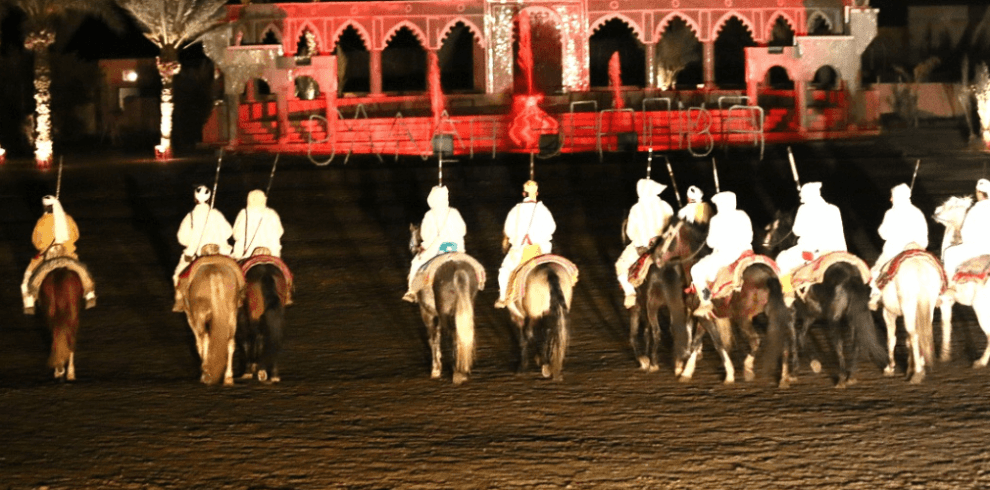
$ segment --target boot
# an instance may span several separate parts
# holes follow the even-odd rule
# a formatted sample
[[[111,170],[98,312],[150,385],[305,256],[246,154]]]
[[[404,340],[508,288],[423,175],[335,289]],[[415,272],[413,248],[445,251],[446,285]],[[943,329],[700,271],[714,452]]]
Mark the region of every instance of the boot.
[[[499,309],[504,309],[506,306],[506,299],[502,297],[500,297],[496,302],[494,305],[494,308]]]
[[[184,302],[183,296],[180,290],[176,289],[175,294],[175,303],[172,310],[174,312],[183,312],[185,307]]]
[[[876,288],[875,286],[871,285],[871,291],[869,303],[869,308],[871,311],[875,311],[879,308],[879,304],[881,300],[882,296],[881,291]]]
[[[23,297],[24,313],[27,315],[33,315],[35,312],[34,306],[35,298],[29,294],[24,294]]]
[[[781,286],[784,297],[785,305],[789,308],[792,306],[795,300],[795,295],[791,279],[791,274],[785,274],[780,277]]]
[[[637,297],[635,294],[630,294],[625,296],[624,303],[624,307],[627,309],[633,308],[636,305]]]
[[[413,303],[417,303],[417,299],[415,294],[411,291],[407,291],[402,298],[402,300],[408,302]]]
[[[708,317],[713,311],[714,306],[711,300],[711,292],[708,288],[704,288],[698,295],[700,304],[693,314],[696,317]]]

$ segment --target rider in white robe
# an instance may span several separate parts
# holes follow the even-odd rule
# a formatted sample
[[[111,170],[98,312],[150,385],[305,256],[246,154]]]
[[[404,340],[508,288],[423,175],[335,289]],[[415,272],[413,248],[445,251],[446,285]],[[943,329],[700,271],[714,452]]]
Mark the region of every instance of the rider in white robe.
[[[629,309],[636,304],[636,288],[629,282],[628,275],[629,268],[635,263],[650,244],[651,240],[660,235],[666,227],[673,214],[673,208],[658,196],[666,189],[666,186],[650,179],[640,179],[637,183],[638,202],[631,207],[626,224],[625,232],[630,241],[618,259],[615,264],[618,281],[625,295],[624,306]]]
[[[987,198],[990,193],[990,181],[981,178],[976,184],[976,197],[977,201],[968,211],[960,229],[961,243],[947,248],[943,254],[945,271],[951,281],[958,267],[967,260],[983,255],[990,254],[990,202]]]
[[[688,202],[676,213],[679,219],[698,224],[706,224],[710,220],[711,214],[711,210],[709,205],[703,201],[703,193],[698,187],[691,185],[687,191],[687,198]]]
[[[264,191],[256,189],[248,193],[246,207],[239,212],[235,219],[232,232],[234,240],[233,257],[238,260],[251,256],[256,248],[268,248],[270,256],[281,257],[281,238],[284,232],[280,218],[275,210],[267,206],[267,199]]]
[[[538,245],[540,254],[547,254],[552,252],[552,236],[556,228],[556,224],[552,215],[547,207],[541,202],[537,200],[538,190],[538,184],[531,180],[525,183],[523,187],[524,200],[513,207],[508,214],[503,229],[505,239],[510,245],[499,271],[498,278],[500,290],[499,298],[495,305],[496,308],[504,308],[508,284],[511,274],[522,261],[524,249],[529,245]]]
[[[876,286],[876,279],[882,267],[910,246],[925,249],[928,245],[928,225],[924,215],[911,201],[911,188],[905,184],[900,184],[891,189],[891,207],[885,214],[882,222],[878,229],[879,236],[885,240],[881,253],[871,270],[871,307],[875,308],[880,298],[880,292]]]
[[[445,186],[434,186],[426,199],[430,209],[425,214],[420,225],[421,243],[421,250],[413,257],[408,277],[409,288],[403,297],[405,301],[416,302],[416,298],[411,289],[412,282],[418,270],[431,259],[443,253],[454,252],[465,252],[465,245],[466,225],[462,217],[457,209],[449,206],[449,192]]]
[[[782,274],[781,281],[786,296],[792,294],[791,275],[794,270],[827,253],[847,250],[841,214],[838,207],[825,201],[820,194],[821,182],[811,182],[803,185],[800,190],[801,204],[796,213],[792,231],[798,239],[796,246],[782,251],[776,258],[776,262]]]
[[[177,233],[178,242],[185,247],[173,276],[174,285],[178,283],[179,275],[199,254],[203,246],[211,244],[218,246],[220,255],[232,255],[232,248],[229,242],[232,235],[232,227],[220,211],[211,207],[209,203],[212,193],[206,186],[198,186],[194,193],[196,204],[193,210],[186,215],[181,223]]]
[[[701,303],[695,314],[699,316],[709,313],[712,309],[710,283],[714,281],[719,270],[732,264],[744,253],[752,250],[753,233],[752,222],[745,211],[736,208],[736,194],[727,191],[713,195],[711,201],[716,205],[716,214],[711,218],[706,243],[712,249],[712,253],[701,258],[691,269],[692,281]]]

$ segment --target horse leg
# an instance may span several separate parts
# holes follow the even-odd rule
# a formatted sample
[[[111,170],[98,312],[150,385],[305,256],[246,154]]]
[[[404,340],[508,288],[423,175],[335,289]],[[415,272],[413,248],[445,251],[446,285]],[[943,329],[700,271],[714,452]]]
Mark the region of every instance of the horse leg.
[[[735,372],[733,364],[728,351],[726,347],[723,343],[720,335],[713,335],[713,342],[723,361],[724,368],[726,372],[724,384],[733,384],[735,381]],[[719,322],[723,325],[715,329],[719,331],[728,331],[731,327],[729,318],[715,318],[714,322]]]
[[[951,359],[951,328],[952,312],[954,300],[949,294],[941,296],[939,304],[941,328],[942,334],[940,354],[940,362],[949,362]]]
[[[758,350],[760,346],[760,337],[753,327],[752,318],[745,318],[740,325],[740,330],[747,340],[750,348],[744,361],[744,380],[750,382],[755,379],[754,365],[755,359],[755,354]]]
[[[234,338],[230,338],[227,343],[227,360],[224,378],[224,386],[234,386],[233,371],[233,360],[236,343]]]
[[[522,317],[514,319],[519,331],[520,362],[519,363],[517,373],[522,374],[528,370],[529,362],[529,345],[532,339],[533,335],[531,320]]]
[[[675,367],[675,375],[679,377],[679,381],[684,382],[690,381],[693,375],[700,352],[703,346],[703,336],[697,330],[701,328],[700,324],[701,320],[697,319],[692,321],[695,333],[689,346],[689,354],[685,360],[677,360]]]
[[[809,348],[808,343],[808,334],[815,319],[808,315],[802,316],[800,330],[797,334],[797,347],[800,352],[808,352],[809,366],[812,371],[817,374],[821,372],[821,362],[819,358],[819,353],[817,348]]]
[[[896,321],[897,315],[886,308],[883,308],[883,317],[886,327],[887,335],[888,365],[885,367],[883,372],[884,376],[893,376],[896,371],[896,365],[894,356],[894,352],[896,344]]]
[[[75,381],[76,377],[74,365],[74,352],[70,352],[68,358],[66,374],[66,381]]]
[[[911,307],[903,308],[903,324],[909,340],[910,358],[911,358],[910,369],[907,374],[909,381],[913,384],[918,384],[922,382],[925,376],[925,361],[922,353],[918,327],[917,308]]]
[[[658,318],[659,306],[651,305],[647,313],[647,318],[649,329],[649,334],[647,338],[648,344],[648,348],[647,353],[649,357],[648,372],[657,372],[659,369],[658,353],[661,334]]]
[[[629,337],[630,343],[641,370],[646,371],[649,369],[649,360],[645,353],[645,349],[640,349],[640,331],[641,317],[640,319],[641,307],[638,301],[636,305],[629,309],[630,316]]]
[[[421,315],[428,332],[428,341],[430,346],[432,362],[431,373],[431,379],[439,379],[442,374],[442,356],[441,347],[442,319],[423,308],[421,311]]]
[[[981,301],[973,301],[974,309],[979,324],[987,339],[987,343],[984,351],[981,357],[973,363],[973,368],[981,368],[985,367],[990,359],[990,310],[988,310],[986,304]],[[978,296],[977,299],[983,299]]]

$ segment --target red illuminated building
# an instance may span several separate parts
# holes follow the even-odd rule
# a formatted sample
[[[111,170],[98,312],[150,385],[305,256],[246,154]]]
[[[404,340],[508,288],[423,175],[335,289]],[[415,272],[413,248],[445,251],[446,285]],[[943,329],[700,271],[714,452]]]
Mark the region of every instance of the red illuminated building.
[[[228,24],[203,42],[222,79],[223,96],[205,130],[205,141],[249,151],[310,152],[314,154],[376,153],[380,155],[432,153],[433,136],[447,134],[455,152],[536,151],[535,138],[523,143],[510,135],[523,118],[512,107],[526,107],[516,99],[533,90],[543,119],[525,132],[555,135],[561,152],[606,151],[633,144],[641,148],[686,148],[699,155],[724,142],[760,144],[766,139],[808,139],[873,131],[876,123],[874,96],[858,84],[861,56],[877,33],[877,10],[851,0],[650,0],[452,1],[321,2],[256,4],[228,7]],[[617,51],[619,60],[610,73],[609,61]],[[434,54],[438,69],[429,70]]]

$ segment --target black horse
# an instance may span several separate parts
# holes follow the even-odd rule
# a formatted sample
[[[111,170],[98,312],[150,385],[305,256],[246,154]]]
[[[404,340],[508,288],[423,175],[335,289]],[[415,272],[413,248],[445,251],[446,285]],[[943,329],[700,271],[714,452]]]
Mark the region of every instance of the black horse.
[[[284,300],[287,296],[288,282],[279,267],[270,263],[260,263],[249,268],[245,274],[246,299],[240,312],[239,325],[236,331],[237,344],[241,347],[245,366],[245,376],[255,376],[259,382],[278,383],[280,379],[277,361],[282,348],[285,325],[285,307]]]
[[[677,220],[672,222],[664,233],[656,239],[648,251],[647,263],[641,265],[649,269],[643,282],[636,288],[637,302],[630,310],[630,342],[642,370],[653,372],[659,370],[658,351],[661,336],[660,315],[664,312],[669,318],[668,328],[673,340],[673,356],[676,376],[680,374],[688,357],[692,334],[689,322],[684,290],[690,285],[690,269],[699,258],[711,251],[705,244],[707,226],[697,225],[690,222]],[[646,325],[641,325],[645,315]]]
[[[817,322],[823,322],[826,334],[833,346],[838,362],[836,387],[844,387],[855,382],[853,378],[860,350],[864,350],[870,358],[882,368],[887,365],[887,354],[879,340],[872,314],[869,308],[870,286],[865,283],[858,267],[848,262],[836,262],[825,270],[822,282],[811,286],[805,297],[794,300],[794,310],[799,323],[798,334],[798,346],[801,351],[807,349],[807,336],[811,326]],[[764,229],[764,236],[760,243],[764,254],[775,256],[781,250],[796,245],[798,239],[792,232],[794,213],[777,210],[773,221]],[[812,368],[817,372],[821,364],[816,355],[812,355]]]

